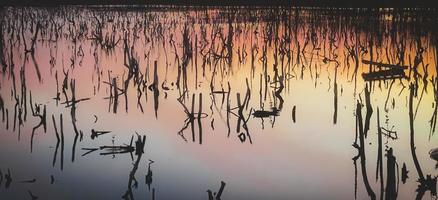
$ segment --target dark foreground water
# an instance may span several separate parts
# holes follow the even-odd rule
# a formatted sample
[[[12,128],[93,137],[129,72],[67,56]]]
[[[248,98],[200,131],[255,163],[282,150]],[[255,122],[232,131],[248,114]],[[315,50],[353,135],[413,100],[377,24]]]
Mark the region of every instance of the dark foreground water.
[[[60,8],[3,8],[1,13],[0,72],[0,199],[177,199],[241,200],[292,199],[436,199],[436,177],[438,173],[438,137],[435,133],[438,110],[437,47],[437,12],[428,10],[338,10],[279,8],[248,9],[244,8],[112,7],[64,7]]]

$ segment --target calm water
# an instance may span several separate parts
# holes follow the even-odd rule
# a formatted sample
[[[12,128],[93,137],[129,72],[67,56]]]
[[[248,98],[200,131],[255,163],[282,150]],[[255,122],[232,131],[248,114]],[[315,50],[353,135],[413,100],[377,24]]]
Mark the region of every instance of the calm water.
[[[314,9],[176,8],[67,7],[63,8],[3,8],[1,15],[0,142],[0,199],[149,199],[396,199],[436,199],[436,185],[438,150],[438,137],[436,131],[438,92],[437,65],[437,13],[433,11],[400,11],[320,10]]]

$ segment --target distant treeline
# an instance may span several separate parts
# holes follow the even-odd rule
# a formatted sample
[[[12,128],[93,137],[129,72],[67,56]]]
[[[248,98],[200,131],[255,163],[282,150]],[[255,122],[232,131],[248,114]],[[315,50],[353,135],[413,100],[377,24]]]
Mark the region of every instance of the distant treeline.
[[[402,7],[407,8],[437,8],[437,0],[1,0],[0,5],[16,5],[47,6],[70,5],[170,5],[193,6],[288,6],[311,7],[331,7],[354,8],[398,8]]]

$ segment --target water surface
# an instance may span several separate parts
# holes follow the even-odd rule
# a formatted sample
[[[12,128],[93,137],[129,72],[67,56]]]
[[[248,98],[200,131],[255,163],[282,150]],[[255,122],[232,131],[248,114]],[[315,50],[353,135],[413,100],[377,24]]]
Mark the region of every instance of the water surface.
[[[0,138],[0,199],[7,199],[96,199],[366,199],[436,199],[437,157],[434,150],[438,145],[436,130],[438,94],[436,12],[428,10],[381,10],[286,8],[245,8],[223,7],[199,8],[164,7],[74,7],[53,8],[3,8],[1,15],[0,93],[1,129]]]

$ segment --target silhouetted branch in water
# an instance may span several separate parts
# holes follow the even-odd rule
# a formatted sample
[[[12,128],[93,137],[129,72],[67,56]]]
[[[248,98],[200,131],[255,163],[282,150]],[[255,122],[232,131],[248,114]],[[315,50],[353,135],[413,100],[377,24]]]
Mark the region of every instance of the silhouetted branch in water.
[[[113,106],[113,113],[117,113],[118,103],[119,105],[119,99],[118,101],[119,96],[124,95],[126,92],[126,90],[120,89],[117,84],[117,80],[115,77],[111,79],[112,78],[108,77],[110,82],[106,82],[104,81],[103,83],[110,85],[110,96],[103,99],[109,99],[110,101],[110,107],[112,102]],[[110,76],[109,74],[108,76]]]
[[[421,181],[419,181],[420,183],[420,185],[418,185],[417,192],[416,200],[418,200],[422,199],[426,191],[430,191],[431,195],[432,196],[436,197],[437,193],[436,188],[437,181],[437,177],[432,177],[431,175],[427,175],[425,179]]]
[[[13,122],[13,129],[14,133],[16,129],[17,120],[19,121],[18,126],[19,124],[18,140],[20,140],[21,133],[20,129],[21,125],[21,117],[22,109],[20,105],[19,95],[18,95],[15,83],[15,74],[13,73],[12,72],[13,89],[11,92],[11,99],[12,101],[12,96],[15,101],[14,109]]]
[[[292,109],[292,120],[295,124],[296,122],[296,106],[294,105]]]
[[[121,39],[119,36],[117,40],[115,38],[115,34],[113,33],[109,36],[107,32],[107,34],[104,38],[102,30],[103,29],[105,28],[105,23],[104,25],[103,20],[99,20],[99,19],[95,14],[93,11],[93,17],[96,21],[97,22],[91,34],[93,36],[87,39],[92,40],[98,43],[102,49],[106,51],[106,52],[110,52],[112,50],[117,46]]]
[[[80,156],[84,156],[89,154],[95,151],[99,150],[99,148],[82,148],[82,150],[88,151],[83,154]]]
[[[65,99],[66,100],[60,104],[65,104],[65,107],[68,108],[70,107],[70,111],[72,118],[72,122],[74,123],[75,131],[76,132],[77,131],[76,128],[75,124],[76,122],[76,117],[75,115],[77,104],[81,102],[90,100],[90,98],[88,98],[76,99],[76,84],[75,79],[71,79],[69,84],[69,71],[63,71],[64,75],[64,78],[62,86],[62,91],[64,95]],[[70,99],[68,98],[67,91],[70,87],[71,96]]]
[[[365,96],[366,112],[364,128],[364,134],[366,139],[367,135],[367,134],[369,130],[370,122],[371,117],[373,113],[373,109],[371,104],[370,89],[369,85],[367,82],[365,89]]]
[[[436,166],[435,164],[435,169],[438,169],[438,152],[438,148],[433,148],[435,149],[431,149],[429,152],[429,154],[430,158],[436,161],[437,161]]]
[[[395,179],[399,176],[397,175],[398,171],[396,160],[395,156],[394,158],[392,147],[390,149],[386,151],[387,155],[387,180],[385,194],[385,199],[388,200],[393,200],[397,199],[398,194],[397,179]]]
[[[4,175],[5,181],[5,188],[7,189],[9,188],[11,183],[12,183],[12,178],[11,173],[9,168],[7,171],[7,174]]]
[[[134,151],[136,155],[144,153],[144,149],[145,137],[142,138],[142,140],[137,140],[135,143],[135,147],[133,143],[134,136],[132,136],[129,144],[119,145],[114,145],[114,144],[110,146],[107,145],[101,146],[97,148],[82,148],[82,150],[88,151],[81,156],[84,156],[95,151],[101,150],[102,151],[99,155],[108,155],[123,154],[128,153],[132,154]]]
[[[157,65],[158,65],[156,60],[154,63],[154,76],[153,83],[149,86],[149,90],[153,91],[154,95],[154,105],[155,117],[157,118],[159,102],[158,97],[159,97],[159,93],[158,82],[159,82],[158,78]]]
[[[279,110],[275,107],[273,107],[271,111],[257,110],[256,110],[252,113],[253,117],[258,118],[265,118],[273,116],[279,116]]]
[[[53,98],[56,102],[57,107],[60,100],[61,100],[61,96],[60,96],[61,94],[59,90],[58,76],[58,72],[56,70],[55,74],[56,88],[57,92],[56,90],[56,96]]]
[[[229,92],[225,91],[224,91],[223,87],[222,90],[214,91],[210,93],[215,94],[225,94]]]
[[[57,139],[57,143],[55,152],[53,162],[53,166],[54,166],[56,162],[56,158],[59,145],[60,142],[61,146],[61,153],[60,157],[61,161],[60,166],[61,171],[63,170],[64,162],[64,140],[63,123],[63,116],[61,113],[59,119],[60,128],[60,132],[58,134],[58,132],[55,120],[54,115],[52,115],[52,118],[54,126]]]
[[[438,78],[436,77],[432,77],[431,81],[433,89],[434,104],[435,104],[433,111],[433,113],[431,119],[429,120],[430,126],[429,140],[435,131],[437,122],[438,114],[438,106],[435,105],[438,105]],[[1,98],[0,96],[0,100],[1,102]]]
[[[155,162],[151,160],[149,160],[148,169],[148,171],[145,178],[145,182],[148,186],[149,191],[150,190],[150,186],[152,183],[152,175],[151,164]]]
[[[333,124],[336,124],[337,122],[338,105],[338,92],[337,75],[338,65],[336,65],[335,68],[334,86],[333,92],[334,98],[334,107],[333,120]]]
[[[383,199],[383,195],[384,193],[383,189],[384,189],[383,170],[383,152],[382,137],[382,133],[380,125],[380,117],[379,108],[377,108],[377,117],[378,143],[377,157],[376,172],[376,181],[380,178],[380,184],[381,190],[380,195],[380,199]],[[389,162],[388,164],[388,170],[389,168]],[[388,193],[385,194],[388,195]],[[388,185],[387,188],[388,190]]]
[[[118,154],[131,153],[135,151],[135,147],[130,144],[131,145],[115,146],[102,146],[98,149],[107,151],[108,152],[103,152],[99,154],[101,155],[111,155]]]
[[[199,100],[198,105],[199,103],[197,122],[198,120],[198,124],[199,140],[199,144],[202,144],[202,138],[203,140],[202,133],[202,125],[201,121],[202,117],[202,93],[200,93],[199,96]]]
[[[32,129],[31,140],[31,153],[33,150],[33,144],[35,132],[39,127],[43,126],[44,132],[46,132],[46,106],[45,104],[42,112],[41,109],[41,105],[39,104],[35,104],[34,106],[32,99],[32,93],[30,90],[30,105],[32,113],[32,114],[34,117],[38,117],[40,120],[38,124]],[[35,109],[34,107],[35,105]]]
[[[237,126],[236,132],[239,133],[240,131],[240,127],[241,127],[245,130],[245,134],[243,133],[239,134],[239,138],[243,143],[247,137],[252,145],[252,141],[250,133],[248,128],[247,123],[249,119],[249,116],[251,116],[252,109],[251,108],[249,115],[248,113],[248,118],[245,118],[243,111],[245,107],[246,104],[249,103],[249,95],[248,97],[249,89],[247,92],[247,96],[246,94],[242,104],[240,97],[240,93],[237,93],[237,106],[238,112],[236,116],[238,117]],[[242,122],[242,126],[241,124]]]
[[[97,123],[98,119],[99,118],[95,115],[93,115],[95,119],[94,122],[95,123]]]
[[[112,131],[97,131],[93,129],[91,131],[91,139],[93,140],[99,136],[102,135],[110,133]]]
[[[35,55],[35,46],[38,34],[40,30],[41,26],[39,20],[36,24],[34,35],[31,39],[31,46],[28,50],[24,33],[24,27],[22,27],[21,31],[22,41],[23,39],[24,48],[26,56],[27,56],[29,52],[31,55],[32,60],[34,63],[35,68],[36,70],[36,74],[38,78],[38,79],[41,83],[42,79],[41,74],[37,62],[36,64]],[[22,14],[21,19],[22,26],[24,26],[23,16]],[[33,26],[32,24],[31,26]]]
[[[437,195],[436,189],[437,177],[432,178],[431,175],[427,175],[427,177],[425,178],[417,157],[415,150],[415,148],[416,150],[415,143],[414,137],[415,139],[414,127],[413,100],[415,92],[415,85],[411,82],[409,89],[410,87],[409,102],[409,114],[410,136],[410,146],[414,164],[419,177],[418,181],[419,185],[417,189],[417,194],[416,199],[422,199],[426,191],[430,191],[433,197]]]
[[[34,54],[35,50],[35,46],[38,34],[40,30],[41,25],[40,24],[38,21],[36,24],[36,26],[35,30],[34,35],[31,39],[31,47],[29,49],[25,49],[26,54],[27,53],[31,53]],[[24,34],[22,31],[23,36],[22,34],[24,44],[26,47],[26,42],[24,38]],[[41,80],[41,76],[39,76],[39,80]],[[24,31],[24,30],[25,29],[21,30]]]
[[[37,181],[34,177],[34,179],[21,181],[21,183],[35,183]]]
[[[189,124],[193,123],[195,117],[193,112],[194,111],[190,112],[187,107],[183,102],[183,98],[186,92],[183,92],[179,98],[177,99],[179,103],[183,106],[184,112],[186,113],[187,117],[184,121],[184,125],[178,133],[184,140],[185,141],[187,142],[187,140],[184,135],[183,132],[189,125]],[[194,93],[193,96],[192,101],[194,105]],[[192,105],[192,109],[193,111],[193,107]]]
[[[226,183],[222,181],[221,180],[221,185],[219,190],[216,194],[216,192],[213,193],[211,190],[207,190],[209,200],[221,200],[221,197],[223,192],[226,185]]]
[[[396,69],[408,69],[408,66],[400,65],[387,64],[385,63],[377,62],[365,60],[362,60],[362,63],[371,65],[372,66],[374,65],[378,67],[379,68]]]
[[[64,170],[64,120],[62,118],[62,114],[60,114],[59,117],[59,122],[61,129],[60,127],[61,131],[60,131],[61,133],[61,171]]]
[[[415,150],[416,149],[415,145],[414,128],[413,107],[414,88],[414,86],[412,83],[410,86],[409,105],[409,115],[410,135],[410,143],[411,153],[413,158],[414,164],[418,174],[420,182],[425,180],[424,176],[417,158]]]
[[[7,65],[4,53],[4,44],[3,27],[3,22],[1,19],[0,24],[0,64],[1,70],[4,75],[5,71],[6,73]]]
[[[127,190],[123,196],[122,197],[123,199],[128,200],[134,200],[134,197],[132,189],[133,187],[137,188],[137,181],[135,177],[135,175],[138,169],[138,167],[140,163],[141,158],[144,152],[144,148],[146,140],[146,136],[143,136],[143,138],[139,135],[137,135],[136,148],[136,152],[137,158],[129,175]]]
[[[6,130],[9,130],[9,111],[10,110],[6,109]]]
[[[401,176],[403,185],[404,184],[405,184],[407,179],[409,178],[408,175],[409,171],[408,171],[405,163],[403,163],[402,171]]]
[[[383,70],[372,72],[367,73],[363,73],[362,76],[365,81],[369,81],[384,80],[392,79],[407,78],[403,69],[392,69],[388,70]]]
[[[393,139],[391,140],[395,140],[398,139],[398,135],[396,131],[390,130],[385,129],[387,128],[381,127],[382,133],[384,135],[388,138]]]
[[[29,189],[28,192],[28,193],[31,198],[31,200],[36,200],[39,198],[33,194]]]
[[[6,121],[5,120],[5,110],[4,101],[0,93],[0,109],[2,113],[2,122]]]
[[[362,63],[371,65],[370,66],[370,72],[366,73],[363,73],[362,76],[363,77],[365,81],[369,81],[384,80],[390,79],[407,78],[405,74],[404,70],[409,68],[406,66],[389,64],[371,61],[366,60],[362,60]],[[372,66],[376,66],[378,68],[377,72],[376,69]]]
[[[42,82],[42,78],[40,73],[39,66],[35,58],[35,57],[34,53],[31,53],[31,58],[34,65],[39,82]]]
[[[282,110],[284,101],[282,96],[281,95],[282,90],[283,92],[284,86],[284,78],[283,76],[279,76],[277,79],[279,80],[277,81],[280,85],[278,86],[276,91],[274,93],[275,97],[279,100],[279,104],[278,109],[280,111]]]
[[[72,121],[73,128],[75,133],[75,136],[73,141],[72,150],[72,154],[71,161],[74,162],[75,158],[75,153],[77,141],[80,135],[81,135],[81,139],[83,134],[82,131],[78,130],[77,126],[76,111],[77,107],[77,103],[81,102],[84,99],[77,100],[76,99],[76,86],[75,81],[73,78],[70,82],[71,99],[68,102],[67,98],[65,103],[70,107],[70,113]],[[87,98],[85,99],[86,101],[87,99]]]
[[[134,46],[128,47],[128,43],[129,43],[128,39],[128,34],[129,33],[125,32],[124,41],[124,66],[129,69],[128,70],[128,76],[124,82],[124,87],[125,107],[125,111],[128,112],[128,90],[131,80],[133,80],[134,84],[134,86],[137,85],[138,89],[137,91],[140,92],[138,96],[139,98],[141,94],[140,85],[145,82],[139,78],[143,76],[144,75],[141,75],[139,68],[139,64],[137,60],[134,56]],[[134,44],[135,42],[136,37],[134,34]],[[140,105],[141,107],[141,104],[137,104]]]
[[[141,136],[137,134],[138,139],[137,140],[135,143],[136,155],[142,155],[144,153],[144,149],[146,142],[146,136],[141,137]]]
[[[69,80],[69,72],[68,70],[66,71],[63,69],[64,78],[62,84],[62,92],[64,95],[65,101],[68,106],[69,104],[69,99],[67,93],[67,91],[69,87],[68,78]]]
[[[192,94],[192,103],[190,112],[187,107],[183,102],[183,98],[185,94],[185,91],[177,100],[182,106],[187,116],[187,117],[184,121],[184,126],[178,131],[178,135],[180,135],[187,143],[187,140],[184,135],[183,132],[187,129],[189,125],[191,125],[192,137],[192,141],[195,142],[195,132],[194,128],[195,124],[194,123],[195,119],[198,119],[199,139],[199,144],[202,144],[202,125],[200,119],[207,117],[209,115],[206,113],[202,113],[202,93],[199,94],[199,105],[198,112],[194,112],[195,106],[195,94]]]
[[[26,84],[25,71],[23,66],[20,71],[21,90],[20,110],[22,110],[19,113],[19,126],[20,126],[24,125],[23,122],[23,117],[26,122],[27,117],[27,96],[27,88]],[[19,127],[19,131],[21,131],[20,127]],[[22,118],[22,114],[24,114],[24,115]],[[24,113],[23,112],[24,109]]]
[[[250,144],[252,144],[252,140],[248,127],[247,122],[249,121],[250,117],[252,114],[253,109],[251,108],[249,112],[248,117],[245,117],[243,112],[246,107],[248,106],[250,98],[250,94],[251,92],[248,83],[248,79],[246,79],[247,89],[245,97],[242,102],[239,92],[236,95],[237,103],[237,107],[233,108],[229,108],[227,105],[227,112],[232,114],[236,116],[237,118],[236,132],[239,134],[238,137],[239,138],[241,142],[245,142],[247,137],[249,140]],[[242,128],[243,128],[245,132],[240,132],[241,127]],[[237,114],[232,111],[234,110],[237,109]],[[229,122],[227,122],[228,126]]]
[[[5,181],[5,188],[8,189],[12,181],[11,172],[10,174],[10,170],[8,167],[7,172],[6,174],[6,172],[3,174],[0,169],[0,187],[2,186],[1,183],[1,181],[2,183],[4,179]]]
[[[353,158],[354,163],[356,163],[356,160],[360,158],[362,175],[364,183],[365,186],[368,194],[372,200],[376,200],[376,196],[374,192],[369,183],[367,173],[366,166],[365,145],[365,139],[363,129],[362,119],[361,108],[362,105],[358,102],[357,101],[356,114],[356,140],[358,136],[359,140],[359,144],[357,144],[357,140],[353,145],[357,150],[358,148],[358,154],[357,156]]]
[[[91,99],[89,98],[82,98],[84,99],[80,99],[73,101],[75,102],[71,101],[66,101],[60,104],[66,104],[65,108],[66,107],[67,108],[72,106],[73,104],[74,102],[74,104],[89,100]]]

